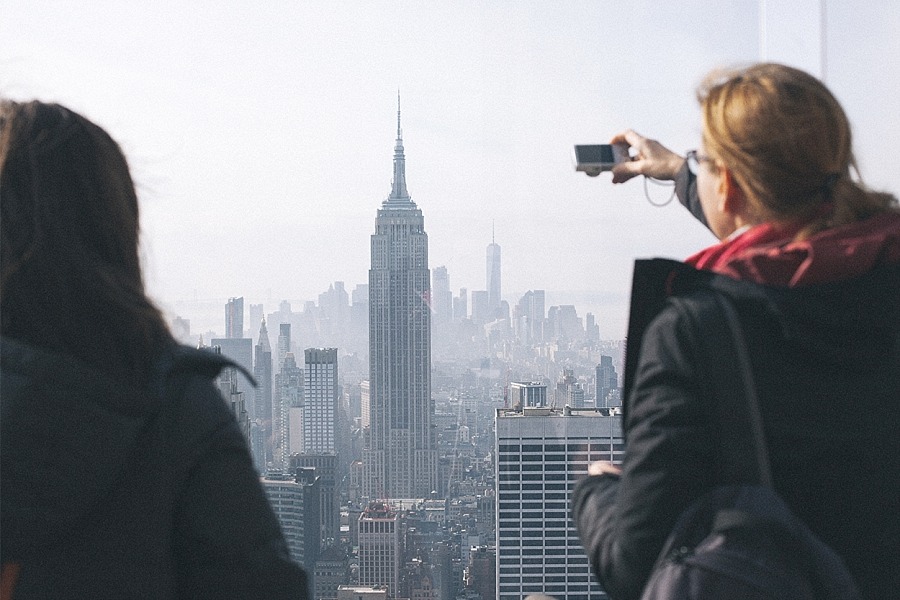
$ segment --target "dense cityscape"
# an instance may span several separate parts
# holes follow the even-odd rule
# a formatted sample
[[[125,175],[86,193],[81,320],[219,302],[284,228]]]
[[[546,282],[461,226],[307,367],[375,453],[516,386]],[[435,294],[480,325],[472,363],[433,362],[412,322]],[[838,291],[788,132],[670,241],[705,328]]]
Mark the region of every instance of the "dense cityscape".
[[[875,58],[900,52],[900,3],[734,2],[721,6],[692,2],[354,3],[69,3],[10,0],[0,24],[0,167],[3,203],[3,597],[190,597],[349,600],[608,600],[714,587],[741,596],[714,564],[725,554],[725,577],[746,584],[838,597],[895,598],[900,587],[900,483],[884,473],[900,472],[898,333],[900,222],[891,146],[900,131],[884,99],[900,93],[900,71]],[[618,147],[618,169],[580,160],[578,148]],[[667,264],[665,277],[642,279],[646,263]]]
[[[179,340],[224,354],[242,367],[225,370],[218,383],[244,432],[267,495],[278,516],[293,559],[307,569],[313,598],[346,599],[497,600],[541,592],[577,600],[604,597],[590,570],[569,516],[568,494],[591,460],[619,460],[623,449],[620,419],[623,341],[602,340],[594,314],[579,315],[574,305],[545,306],[545,290],[530,290],[511,306],[501,295],[501,247],[494,239],[487,245],[485,290],[451,290],[446,266],[430,267],[424,216],[407,191],[399,104],[391,192],[377,211],[368,282],[348,292],[340,280],[298,310],[283,300],[274,312],[235,295],[224,306],[224,332],[192,333],[190,319],[177,315],[170,324]]]

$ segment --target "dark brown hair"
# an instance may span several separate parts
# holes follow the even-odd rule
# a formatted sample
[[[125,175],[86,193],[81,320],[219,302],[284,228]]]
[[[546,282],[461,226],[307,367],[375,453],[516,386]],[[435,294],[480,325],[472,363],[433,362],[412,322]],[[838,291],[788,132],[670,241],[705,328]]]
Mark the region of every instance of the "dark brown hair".
[[[115,375],[142,383],[148,379],[152,361],[162,348],[173,342],[160,312],[145,295],[138,252],[138,200],[125,158],[115,141],[104,130],[63,106],[38,102],[19,103],[0,100],[0,227],[3,236],[0,251],[0,318],[3,335],[72,356]]]
[[[811,223],[799,235],[804,238],[822,229],[864,219],[880,211],[896,208],[897,200],[889,194],[869,190],[860,182],[852,150],[850,122],[838,101],[822,82],[802,70],[775,63],[760,63],[748,67],[711,73],[698,91],[703,119],[703,139],[706,151],[729,167],[761,220],[777,221],[803,219]]]

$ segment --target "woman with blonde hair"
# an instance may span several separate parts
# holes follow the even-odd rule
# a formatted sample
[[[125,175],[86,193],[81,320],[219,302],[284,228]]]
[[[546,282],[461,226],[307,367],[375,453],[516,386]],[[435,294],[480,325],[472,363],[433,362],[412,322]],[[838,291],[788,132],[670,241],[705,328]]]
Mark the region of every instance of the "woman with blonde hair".
[[[698,92],[702,118],[702,147],[682,157],[630,130],[616,136],[611,142],[631,145],[635,159],[613,169],[613,182],[622,183],[637,175],[674,180],[679,200],[721,240],[680,263],[670,261],[636,266],[626,364],[625,458],[621,466],[597,461],[572,495],[575,520],[594,569],[605,590],[616,600],[639,598],[666,539],[680,514],[695,500],[724,482],[729,469],[719,449],[727,440],[703,381],[718,365],[702,361],[701,339],[674,299],[703,305],[713,294],[726,297],[737,313],[748,350],[775,489],[804,524],[842,558],[865,599],[895,597],[900,585],[900,419],[900,213],[894,196],[869,190],[859,181],[851,146],[850,124],[838,101],[820,81],[801,70],[777,64],[757,64],[750,67],[713,73]]]
[[[308,598],[303,568],[291,561],[277,519],[268,504],[237,422],[212,381],[223,368],[237,366],[215,354],[177,345],[143,287],[138,250],[138,202],[125,157],[110,136],[95,124],[58,104],[1,102],[0,107],[0,334],[0,432],[2,483],[0,490],[0,597],[21,600],[28,598]]]

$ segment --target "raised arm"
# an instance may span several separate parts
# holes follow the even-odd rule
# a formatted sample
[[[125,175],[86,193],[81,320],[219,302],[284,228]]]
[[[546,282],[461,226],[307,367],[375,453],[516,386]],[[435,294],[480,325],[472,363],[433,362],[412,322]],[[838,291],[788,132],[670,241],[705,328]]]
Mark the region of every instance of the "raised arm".
[[[675,191],[680,203],[696,218],[708,227],[696,190],[696,180],[687,165],[685,158],[672,151],[655,140],[647,138],[630,129],[615,135],[609,143],[626,143],[633,149],[633,160],[616,165],[612,170],[612,182],[616,184],[627,182],[639,174],[661,180],[670,180],[675,182]]]

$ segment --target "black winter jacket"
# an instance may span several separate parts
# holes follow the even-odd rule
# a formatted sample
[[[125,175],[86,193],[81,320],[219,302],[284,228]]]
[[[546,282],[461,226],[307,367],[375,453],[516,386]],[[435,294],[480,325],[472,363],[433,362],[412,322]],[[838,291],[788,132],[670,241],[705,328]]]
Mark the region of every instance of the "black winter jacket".
[[[627,400],[623,423],[627,446],[622,476],[587,477],[579,482],[573,494],[574,518],[584,545],[603,587],[616,600],[638,598],[661,548],[678,515],[693,500],[725,480],[725,465],[721,464],[719,429],[710,400],[700,393],[699,369],[716,369],[715,365],[698,364],[697,334],[683,314],[664,299],[667,293],[702,303],[705,289],[730,296],[741,318],[757,386],[775,486],[796,514],[843,558],[867,598],[895,598],[900,586],[900,401],[900,265],[880,269],[855,281],[793,289],[771,288],[693,269],[675,261],[640,261],[636,266],[625,385]]]
[[[30,598],[278,598],[307,599],[306,578],[302,568],[291,561],[277,521],[267,501],[237,423],[211,380],[230,362],[210,352],[177,347],[160,359],[160,376],[152,389],[138,389],[98,372],[77,361],[9,339],[2,339],[2,405],[2,484],[0,549],[4,565],[21,564],[13,596],[18,600]]]
[[[627,443],[622,476],[587,477],[577,484],[572,497],[575,523],[594,570],[605,590],[617,600],[638,598],[674,521],[690,502],[727,479],[719,450],[722,433],[709,399],[700,392],[699,371],[717,366],[698,363],[698,333],[668,298],[676,295],[690,302],[708,302],[710,291],[730,296],[741,319],[757,386],[775,487],[798,517],[842,556],[866,598],[896,598],[900,585],[900,298],[900,264],[879,268],[858,279],[798,288],[773,288],[699,270],[673,260],[638,261],[635,268],[625,374],[625,413],[622,420]],[[686,199],[689,182],[682,177],[679,196]]]

